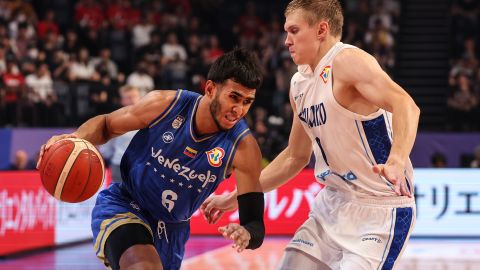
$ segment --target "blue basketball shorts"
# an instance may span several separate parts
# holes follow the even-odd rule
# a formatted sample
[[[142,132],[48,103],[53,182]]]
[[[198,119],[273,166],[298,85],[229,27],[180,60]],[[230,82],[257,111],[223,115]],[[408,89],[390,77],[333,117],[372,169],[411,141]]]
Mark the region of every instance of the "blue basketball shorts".
[[[117,228],[126,224],[142,224],[151,233],[154,245],[160,257],[164,269],[179,269],[185,253],[185,245],[190,233],[190,226],[189,222],[172,223],[167,223],[161,220],[155,220],[145,211],[141,207],[119,183],[114,183],[106,189],[100,192],[96,200],[96,204],[92,212],[92,229],[95,253],[100,260],[107,265],[109,265],[104,252],[105,244],[110,234]]]

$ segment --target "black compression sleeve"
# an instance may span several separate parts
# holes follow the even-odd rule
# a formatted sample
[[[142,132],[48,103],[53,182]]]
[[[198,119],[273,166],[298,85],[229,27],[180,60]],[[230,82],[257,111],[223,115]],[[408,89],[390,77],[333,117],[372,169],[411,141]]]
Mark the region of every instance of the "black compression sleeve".
[[[261,192],[251,192],[240,195],[237,197],[239,209],[239,214],[240,224],[250,233],[251,237],[247,249],[255,249],[261,246],[263,242],[265,234],[265,229],[263,217],[264,211],[264,194]]]

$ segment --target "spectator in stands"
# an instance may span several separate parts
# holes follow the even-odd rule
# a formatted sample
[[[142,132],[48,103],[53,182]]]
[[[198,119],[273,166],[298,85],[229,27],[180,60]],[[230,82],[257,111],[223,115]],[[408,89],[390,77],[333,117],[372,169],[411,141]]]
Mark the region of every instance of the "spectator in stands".
[[[4,46],[0,44],[0,74],[3,74],[6,70],[6,50]]]
[[[209,61],[212,63],[219,57],[224,54],[224,52],[220,47],[219,41],[217,36],[215,35],[210,35],[209,40],[209,48],[208,46],[209,54]]]
[[[43,20],[38,22],[37,27],[37,32],[38,38],[43,39],[49,31],[57,35],[59,34],[59,28],[54,19],[55,18],[55,14],[53,10],[48,10],[45,15],[44,19]]]
[[[105,48],[101,49],[99,57],[97,57],[91,60],[91,65],[93,65],[98,73],[105,73],[107,74],[113,79],[117,78],[118,73],[118,69],[116,64],[111,58],[111,52],[109,48]]]
[[[48,67],[47,63],[37,63],[36,66],[35,72],[26,76],[25,81],[26,85],[32,90],[31,93],[32,93],[31,98],[33,102],[38,103],[42,102],[49,95],[55,95],[53,88],[53,83]]]
[[[97,29],[101,27],[105,18],[104,17],[104,13],[100,4],[93,0],[80,0],[75,7],[75,20],[78,25],[83,28],[87,28],[91,27]]]
[[[24,77],[20,72],[19,68],[13,60],[7,60],[7,64],[6,71],[2,74],[2,79],[4,90],[4,96],[6,120],[6,124],[14,125],[18,125],[22,123],[21,114],[23,102],[22,101],[25,95],[25,81]]]
[[[69,71],[69,77],[71,81],[89,81],[96,80],[97,75],[95,69],[93,65],[89,60],[89,51],[85,48],[81,48],[77,55],[77,57],[71,64]]]
[[[455,87],[453,91],[448,99],[447,103],[449,110],[450,122],[452,126],[455,131],[460,131],[471,130],[473,121],[478,121],[478,117],[473,114],[478,104],[478,99],[474,95],[472,87],[469,78],[466,74],[460,74],[457,79]]]
[[[295,73],[297,72],[297,68],[289,56],[281,57],[281,65],[275,72],[276,91],[273,93],[272,104],[275,109],[277,114],[283,110],[283,104],[288,103],[289,99],[290,80]]]
[[[122,180],[120,169],[120,164],[123,154],[128,146],[131,140],[137,131],[130,131],[118,137],[116,137],[100,147],[102,155],[110,164],[112,178],[112,182],[121,182]],[[119,92],[121,99],[121,106],[128,106],[133,104],[139,101],[141,97],[139,89],[131,86],[126,86],[120,87]]]
[[[393,51],[394,41],[392,34],[388,30],[379,18],[374,23],[374,27],[367,32],[365,36],[365,43],[367,47],[366,49],[375,57],[383,69],[389,69],[393,67],[394,63]]]
[[[127,85],[129,85],[138,88],[140,91],[142,96],[146,94],[148,92],[154,89],[154,83],[153,79],[147,72],[147,63],[144,61],[140,61],[137,65],[136,70],[127,77]]]
[[[35,72],[26,76],[25,80],[26,86],[30,89],[29,101],[33,103],[35,113],[34,116],[34,121],[36,125],[46,126],[56,125],[50,121],[54,116],[55,118],[55,113],[60,113],[53,110],[57,107],[56,101],[57,99],[56,94],[53,89],[53,81],[46,63],[37,63],[35,68]]]
[[[67,31],[64,44],[63,45],[63,51],[71,55],[72,56],[76,54],[80,49],[80,44],[78,38],[78,34],[72,29],[71,29]]]
[[[30,3],[25,3],[25,5],[14,10],[13,17],[7,20],[9,23],[8,27],[11,39],[15,39],[19,36],[20,27],[24,27],[24,34],[25,38],[30,39],[34,38],[36,34],[33,25],[36,25],[37,21],[37,17],[34,11],[30,5]],[[18,2],[24,2],[23,0]]]
[[[15,171],[26,170],[32,170],[36,167],[29,167],[29,161],[28,154],[23,150],[19,150],[15,152],[15,154],[14,161],[9,168],[9,170]]]
[[[137,56],[138,59],[140,59],[148,61],[157,61],[162,58],[162,42],[160,34],[157,32],[153,31],[150,36],[151,42],[148,44],[138,49]]]
[[[97,115],[109,113],[118,108],[118,94],[116,93],[118,88],[117,84],[110,77],[107,73],[102,73],[100,81],[91,85],[90,90],[90,98],[92,113],[92,117]]]
[[[178,60],[182,61],[186,61],[187,59],[187,54],[184,46],[180,44],[179,44],[177,35],[173,32],[171,32],[167,35],[167,39],[166,43],[162,46],[162,53],[163,55],[162,60],[163,64],[166,64],[170,62]]]
[[[480,145],[477,145],[474,150],[474,160],[471,162],[470,167],[473,168],[480,168]]]
[[[35,41],[34,37],[28,35],[28,24],[25,22],[18,24],[18,35],[12,41],[12,49],[15,54],[17,59],[23,59],[27,57],[28,49],[33,46],[34,48]]]
[[[61,49],[61,46],[63,41],[58,34],[52,31],[47,31],[47,32],[44,37],[40,42],[40,43],[38,47],[39,49],[45,51],[46,57],[45,62],[47,62],[50,66],[53,61],[54,55],[57,50]]]
[[[362,48],[365,46],[363,44],[364,34],[356,21],[351,21],[346,24],[346,29],[345,33],[343,37],[343,41],[342,42],[356,46]]]
[[[447,162],[446,158],[444,154],[440,152],[435,152],[431,157],[431,159],[432,167],[437,168],[442,168],[446,167]]]
[[[450,79],[454,79],[456,77],[460,74],[464,74],[470,77],[473,77],[475,69],[476,61],[476,60],[470,57],[465,55],[459,60],[455,63],[450,72]]]
[[[132,0],[113,0],[108,6],[106,12],[107,17],[114,29],[122,30],[131,29],[134,25],[139,23],[141,15],[139,10],[132,6]]]
[[[154,22],[154,14],[151,12],[149,12],[141,18],[140,23],[134,26],[132,32],[132,41],[133,45],[136,50],[149,44],[151,40],[151,38],[150,40],[151,34],[155,27]]]
[[[188,67],[185,61],[181,60],[179,55],[176,55],[173,60],[165,65],[164,70],[164,78],[163,78],[167,85],[167,89],[178,89],[186,87],[188,71]]]
[[[377,1],[377,5],[371,5],[374,9],[374,13],[370,15],[368,28],[373,29],[377,28],[379,23],[386,31],[390,31],[395,28],[394,24],[393,23],[391,14],[390,14],[384,6],[384,5],[383,1]]]
[[[69,70],[71,65],[71,63],[68,58],[67,54],[60,50],[55,50],[53,54],[53,60],[52,58],[49,64],[49,69],[53,72],[52,76],[55,82],[56,81],[67,81],[68,79]]]
[[[238,35],[240,40],[239,44],[243,47],[253,47],[256,41],[255,41],[258,29],[264,24],[260,17],[257,13],[256,6],[255,2],[251,1],[248,1],[245,6],[245,13],[240,16],[236,24],[233,28],[233,32]]]

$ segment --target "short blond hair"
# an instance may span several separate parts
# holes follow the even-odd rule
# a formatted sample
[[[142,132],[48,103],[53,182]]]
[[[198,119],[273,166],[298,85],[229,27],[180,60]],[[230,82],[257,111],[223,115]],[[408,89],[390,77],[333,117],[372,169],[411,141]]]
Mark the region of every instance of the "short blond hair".
[[[341,37],[344,20],[341,4],[338,0],[294,0],[289,3],[284,12],[285,16],[287,16],[295,11],[300,9],[304,12],[306,21],[310,26],[324,19],[327,20],[330,27],[331,34],[336,37]]]

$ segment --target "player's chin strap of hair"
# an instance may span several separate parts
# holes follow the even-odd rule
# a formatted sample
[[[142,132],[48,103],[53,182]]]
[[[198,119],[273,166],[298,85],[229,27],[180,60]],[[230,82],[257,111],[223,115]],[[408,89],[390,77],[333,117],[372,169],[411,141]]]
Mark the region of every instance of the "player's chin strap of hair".
[[[237,197],[239,209],[239,215],[240,223],[250,234],[251,238],[247,247],[247,249],[255,249],[261,246],[263,242],[265,234],[265,229],[263,217],[264,211],[264,194],[261,192],[251,192],[240,195]]]

